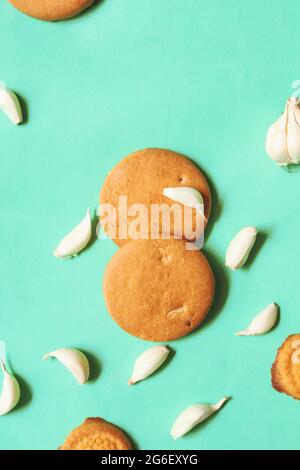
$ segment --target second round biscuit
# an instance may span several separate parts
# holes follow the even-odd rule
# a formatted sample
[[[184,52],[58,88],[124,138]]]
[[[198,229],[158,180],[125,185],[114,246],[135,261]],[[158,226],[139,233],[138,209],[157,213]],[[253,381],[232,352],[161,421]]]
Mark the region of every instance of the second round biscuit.
[[[105,300],[109,312],[115,321],[127,332],[142,339],[160,342],[174,340],[186,335],[199,326],[207,315],[212,303],[214,292],[214,276],[206,258],[199,250],[191,251],[186,249],[186,241],[170,239],[172,240],[134,240],[129,242],[116,252],[110,261],[105,272],[103,286]]]

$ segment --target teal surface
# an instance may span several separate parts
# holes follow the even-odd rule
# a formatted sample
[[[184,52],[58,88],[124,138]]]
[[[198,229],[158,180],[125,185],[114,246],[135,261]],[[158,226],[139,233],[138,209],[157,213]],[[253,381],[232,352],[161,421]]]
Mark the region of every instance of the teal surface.
[[[289,334],[299,332],[300,174],[279,168],[264,154],[264,140],[267,127],[278,117],[291,90],[291,83],[299,77],[299,0],[105,0],[78,18],[60,23],[43,23],[23,15],[2,0],[0,18],[0,78],[23,97],[28,119],[24,125],[16,128],[0,113],[0,218],[0,280],[0,337],[6,342],[8,357],[15,373],[19,376],[23,394],[19,408],[0,419],[0,449],[57,449],[70,431],[89,416],[101,416],[123,427],[141,449],[299,449],[300,403],[273,390],[270,383],[270,369],[278,347]],[[106,311],[101,286],[105,266],[116,249],[111,241],[95,241],[81,256],[69,261],[58,261],[52,253],[59,240],[82,218],[88,206],[96,210],[99,191],[107,173],[121,158],[132,151],[150,146],[170,148],[190,156],[206,173],[213,188],[213,212],[204,249],[213,266],[217,281],[216,303],[205,324],[195,333],[171,344],[175,354],[167,367],[137,386],[128,387],[127,382],[134,360],[149,344],[129,336],[114,323]],[[174,442],[169,435],[170,428],[179,411],[196,402],[215,402],[225,395],[233,397],[220,413],[186,437]],[[261,233],[248,267],[232,274],[223,268],[225,248],[235,232],[245,225],[256,225]],[[79,347],[92,357],[93,381],[82,388],[58,362],[42,362],[43,354],[57,347]],[[244,328],[258,311],[273,300],[281,306],[281,322],[269,335],[257,338],[236,338],[234,332]]]

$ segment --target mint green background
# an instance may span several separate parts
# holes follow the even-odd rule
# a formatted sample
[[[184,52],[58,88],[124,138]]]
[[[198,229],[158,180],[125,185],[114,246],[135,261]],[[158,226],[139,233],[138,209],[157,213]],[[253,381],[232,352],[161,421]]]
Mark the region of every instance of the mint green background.
[[[2,0],[0,18],[0,78],[25,99],[29,122],[17,128],[0,114],[0,214],[1,218],[0,309],[0,337],[7,342],[8,356],[15,373],[22,377],[23,397],[19,407],[9,415],[0,418],[0,449],[56,449],[72,429],[89,416],[101,416],[123,427],[135,440],[140,449],[299,449],[300,403],[275,392],[270,385],[270,370],[277,348],[288,334],[300,331],[299,313],[300,197],[299,173],[278,168],[264,154],[265,131],[282,110],[293,80],[299,79],[299,1],[292,0],[105,0],[78,18],[61,23],[44,23],[24,16]],[[205,249],[217,276],[216,304],[204,326],[189,337],[171,344],[176,353],[169,365],[146,381],[130,388],[126,384],[134,360],[149,344],[129,336],[118,327],[107,314],[101,290],[102,277],[106,264],[117,248],[109,241],[97,241],[78,258],[68,261],[56,260],[51,252],[57,243],[83,216],[87,207],[96,208],[100,188],[108,171],[127,153],[150,146],[170,148],[188,155],[206,172],[213,186],[214,207]],[[45,363],[40,359],[45,352],[67,346],[80,348],[93,354],[101,362],[101,373],[97,380],[83,387],[78,386],[71,375],[56,361]],[[174,442],[168,434],[177,413],[195,402],[214,402],[227,394],[234,397],[219,414],[183,439]],[[231,237],[244,225],[256,225],[262,234],[247,268],[233,274],[223,268],[224,253]],[[281,305],[281,322],[273,332],[261,338],[235,338],[234,332],[244,327],[260,309],[273,300]],[[98,363],[93,359],[93,376],[97,375]]]

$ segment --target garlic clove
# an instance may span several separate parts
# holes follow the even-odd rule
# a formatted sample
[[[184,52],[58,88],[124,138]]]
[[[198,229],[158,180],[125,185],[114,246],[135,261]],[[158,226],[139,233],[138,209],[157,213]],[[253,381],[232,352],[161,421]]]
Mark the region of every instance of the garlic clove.
[[[298,119],[299,119],[300,111],[298,107],[300,101],[296,98],[290,98],[288,105],[288,116],[287,139],[287,146],[290,159],[292,163],[297,164],[300,162],[300,127]]]
[[[13,123],[17,125],[23,122],[22,112],[19,100],[13,91],[7,88],[4,83],[0,81],[0,108]]]
[[[238,232],[232,240],[229,245],[226,254],[225,261],[225,265],[231,269],[236,270],[242,267],[246,262],[252,249],[257,237],[257,229],[254,227],[245,227]]]
[[[85,355],[80,351],[76,349],[70,348],[62,348],[49,353],[43,356],[43,360],[47,360],[48,358],[52,357],[56,358],[60,362],[71,372],[79,384],[84,384],[88,381],[90,372],[89,363]]]
[[[175,201],[193,208],[203,215],[204,219],[206,220],[204,213],[204,201],[202,196],[200,192],[194,188],[188,187],[170,187],[163,189],[163,195]]]
[[[287,146],[287,134],[288,112],[288,105],[286,105],[284,113],[280,117],[269,129],[267,133],[266,142],[266,150],[271,159],[275,161],[280,165],[285,165],[289,163],[290,159]]]
[[[54,251],[54,255],[59,258],[67,259],[77,255],[81,251],[86,247],[89,242],[91,238],[92,231],[90,210],[88,209],[86,215],[82,221],[60,242],[58,246]]]
[[[170,351],[166,346],[162,345],[158,345],[146,350],[139,356],[135,362],[133,370],[131,377],[128,382],[129,385],[134,384],[147,378],[161,366],[165,361],[169,355]]]
[[[241,331],[235,334],[238,336],[252,336],[263,335],[269,332],[274,326],[276,322],[278,316],[279,308],[277,304],[271,303],[256,316],[252,321],[246,330]]]
[[[4,378],[3,379],[2,389],[0,397],[0,417],[10,412],[17,404],[19,400],[20,396],[20,388],[16,378],[11,375],[7,370],[3,360],[0,359],[0,363],[3,373]]]
[[[171,435],[173,439],[177,439],[183,436],[193,429],[196,426],[208,418],[213,414],[218,411],[229,398],[230,397],[225,397],[217,403],[213,405],[205,404],[196,404],[191,406],[186,409],[178,416],[173,425],[171,431]]]

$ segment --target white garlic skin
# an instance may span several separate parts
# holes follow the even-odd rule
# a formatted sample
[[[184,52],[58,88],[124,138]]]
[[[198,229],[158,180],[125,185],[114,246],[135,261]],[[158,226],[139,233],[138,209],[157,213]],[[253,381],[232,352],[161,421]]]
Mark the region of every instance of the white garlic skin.
[[[54,251],[54,255],[59,258],[68,259],[76,255],[86,247],[89,242],[91,238],[92,232],[92,228],[90,210],[88,209],[86,215],[82,221],[66,236],[62,240]]]
[[[89,363],[85,355],[80,351],[76,349],[70,348],[62,348],[49,353],[43,356],[43,360],[47,360],[48,358],[52,357],[56,358],[60,362],[70,371],[80,385],[84,384],[88,381],[90,372]]]
[[[241,331],[235,334],[238,336],[256,336],[263,335],[271,331],[274,326],[276,322],[278,317],[279,309],[278,305],[274,303],[271,303],[256,316],[252,321],[246,330]]]
[[[254,227],[245,227],[239,231],[231,241],[227,249],[226,254],[225,261],[225,265],[232,270],[236,270],[240,268],[245,264],[254,245],[257,237],[257,229]]]
[[[0,417],[10,412],[16,406],[19,401],[20,397],[20,388],[18,383],[15,377],[14,377],[8,372],[4,363],[1,359],[0,362],[3,372],[3,382],[2,389],[0,397]]]
[[[17,125],[23,122],[22,110],[18,99],[14,92],[6,87],[4,83],[0,81],[0,109],[3,111],[13,124]]]
[[[267,133],[265,148],[266,146],[266,151],[271,159],[275,161],[278,165],[283,166],[290,164],[298,164],[300,161],[300,119],[299,98],[293,97],[287,100],[284,112],[280,117],[269,129]]]
[[[225,397],[217,403],[213,405],[205,404],[196,404],[191,406],[186,409],[178,416],[173,425],[171,431],[171,435],[175,440],[183,436],[193,429],[197,425],[204,421],[221,408],[225,402],[230,398]]]
[[[165,345],[159,345],[148,349],[139,356],[135,362],[133,370],[131,377],[128,382],[129,386],[143,380],[150,376],[153,373],[163,364],[169,355],[170,351]]]

